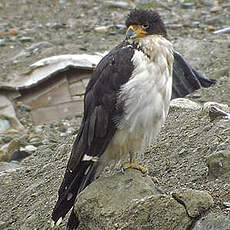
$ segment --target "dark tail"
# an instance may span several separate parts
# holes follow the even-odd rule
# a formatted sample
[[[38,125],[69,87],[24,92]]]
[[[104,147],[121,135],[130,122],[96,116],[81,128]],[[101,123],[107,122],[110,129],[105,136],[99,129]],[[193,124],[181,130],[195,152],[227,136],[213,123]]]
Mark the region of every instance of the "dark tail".
[[[89,161],[80,161],[75,171],[70,171],[67,166],[63,181],[58,192],[59,197],[52,214],[52,219],[55,225],[59,225],[62,220],[69,211],[74,205],[77,195],[87,186],[93,181],[96,171],[98,164],[97,162]],[[77,229],[79,222],[76,216],[75,215],[73,209],[69,219],[67,229],[70,230]]]

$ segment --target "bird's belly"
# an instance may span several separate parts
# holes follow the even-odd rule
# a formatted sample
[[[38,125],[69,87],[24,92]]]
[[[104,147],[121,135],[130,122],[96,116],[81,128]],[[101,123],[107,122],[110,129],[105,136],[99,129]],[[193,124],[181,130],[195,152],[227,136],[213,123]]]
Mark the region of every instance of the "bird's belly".
[[[150,145],[154,138],[159,132],[163,123],[165,120],[167,115],[165,109],[167,110],[163,104],[165,104],[160,96],[155,96],[148,105],[144,105],[147,103],[144,100],[143,103],[140,107],[136,107],[134,112],[128,117],[124,126],[118,128],[111,142],[109,147],[110,151],[110,156],[114,159],[119,160],[123,154],[131,152],[137,152],[142,151],[149,145]]]
[[[151,87],[152,84],[148,87],[145,88],[144,92],[138,92],[134,93],[138,99],[133,98],[127,106],[125,114],[122,121],[119,125],[117,130],[114,136],[107,149],[111,158],[119,161],[123,154],[131,152],[138,152],[142,151],[149,145],[150,145],[154,138],[159,132],[167,116],[171,94],[171,86],[172,88],[171,78],[167,78],[166,82],[165,87],[162,88],[155,85]]]
[[[109,155],[111,159],[119,160],[124,153],[135,152],[143,151],[152,142],[154,137],[158,134],[167,116],[170,102],[172,86],[172,77],[169,68],[173,66],[168,66],[166,59],[163,56],[162,59],[158,58],[156,62],[151,62],[141,51],[136,51],[133,60],[135,67],[133,74],[130,80],[121,87],[120,98],[124,103],[124,113],[122,118],[117,125],[117,131],[106,149],[107,155]]]

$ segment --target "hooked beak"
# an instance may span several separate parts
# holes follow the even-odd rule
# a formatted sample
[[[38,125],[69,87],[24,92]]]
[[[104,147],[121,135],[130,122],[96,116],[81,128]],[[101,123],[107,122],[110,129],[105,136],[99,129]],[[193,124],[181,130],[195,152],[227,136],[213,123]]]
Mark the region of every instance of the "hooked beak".
[[[133,39],[137,37],[137,33],[133,30],[131,26],[130,26],[127,31],[126,34],[126,40]]]

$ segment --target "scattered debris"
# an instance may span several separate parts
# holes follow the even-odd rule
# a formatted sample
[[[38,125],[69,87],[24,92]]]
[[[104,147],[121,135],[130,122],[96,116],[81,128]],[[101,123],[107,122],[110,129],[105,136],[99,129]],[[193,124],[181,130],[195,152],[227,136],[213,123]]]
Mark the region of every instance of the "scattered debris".
[[[23,130],[24,128],[17,118],[16,115],[14,108],[14,107],[11,102],[8,98],[7,96],[0,94],[0,132],[4,132],[10,130],[10,129]]]
[[[99,33],[104,33],[108,32],[109,27],[107,26],[98,26],[100,27],[95,27],[94,30]]]
[[[11,36],[15,36],[18,35],[18,30],[14,28],[12,28],[8,30],[8,34]]]
[[[171,100],[170,105],[170,109],[177,108],[187,109],[192,110],[201,110],[202,108],[199,104],[188,99],[184,98],[178,98]]]
[[[4,90],[9,94],[18,92],[15,96],[10,96],[17,102],[31,108],[31,113],[35,124],[39,124],[47,122],[51,122],[59,120],[67,116],[72,116],[81,115],[83,110],[83,97],[87,83],[91,75],[93,70],[104,54],[98,54],[92,55],[83,54],[79,55],[61,55],[43,59],[31,65],[29,71],[18,77],[15,81],[8,84],[0,84],[0,89]]]
[[[132,6],[128,3],[123,1],[105,1],[104,4],[105,5],[109,7],[120,8],[127,9],[131,7]]]
[[[0,117],[0,132],[4,132],[8,130],[10,128],[10,124],[9,120],[4,117]]]
[[[227,104],[222,104],[215,102],[207,102],[205,103],[204,103],[203,107],[204,111],[208,112],[209,116],[211,120],[212,121],[219,117],[230,119],[230,113],[227,112],[229,112],[229,108]]]
[[[0,46],[5,46],[6,45],[5,40],[6,39],[0,39]]]
[[[22,37],[18,40],[23,43],[30,42],[33,40],[31,37]]]
[[[208,174],[210,178],[214,178],[223,177],[225,174],[229,179],[230,173],[229,175],[230,169],[230,152],[227,150],[223,151],[220,151],[216,153],[214,153],[208,156],[206,160],[206,163],[208,167]]]
[[[224,28],[213,32],[215,34],[226,33],[230,33],[230,27],[226,27],[228,28]]]

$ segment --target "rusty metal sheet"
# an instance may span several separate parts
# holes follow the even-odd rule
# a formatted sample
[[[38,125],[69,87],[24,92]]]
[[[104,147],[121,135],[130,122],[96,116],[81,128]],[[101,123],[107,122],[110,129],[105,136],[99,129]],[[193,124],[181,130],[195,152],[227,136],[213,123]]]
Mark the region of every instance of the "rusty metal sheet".
[[[66,102],[71,100],[71,96],[69,90],[69,86],[66,77],[63,77],[65,78],[58,80],[60,81],[53,82],[49,84],[48,83],[42,86],[38,86],[28,92],[24,93],[20,99],[24,103],[32,107],[33,108],[45,107],[51,105],[56,105],[61,103]]]
[[[31,111],[33,122],[37,125],[45,123],[51,123],[65,118],[68,116],[77,116],[77,115],[81,116],[83,112],[83,100],[77,100],[75,101],[71,101],[60,104],[54,106],[50,106],[41,108],[37,108]]]
[[[74,68],[75,69],[81,69],[90,70],[94,69],[97,64],[101,60],[102,56],[98,55],[78,54],[80,55],[64,55],[54,56],[47,58],[41,60],[35,63],[30,66],[30,70],[26,73],[25,73],[13,82],[11,84],[15,86],[18,89],[29,88],[39,84],[39,83],[44,81],[50,78],[55,76],[56,73],[62,72],[68,69]]]
[[[94,69],[89,70],[85,70],[73,68],[72,68],[65,72],[68,74],[68,80],[70,84],[80,80],[87,79],[91,78],[91,77],[93,70]]]
[[[76,72],[76,69],[83,70],[87,70],[92,71],[102,58],[106,54],[104,53],[102,54],[98,53],[94,55],[85,54],[67,55],[63,55],[53,56],[48,58],[42,59],[34,64],[30,65],[30,69],[27,72],[20,75],[10,83],[0,82],[0,89],[13,89],[18,90],[27,89],[35,86],[51,78],[56,77],[57,73],[63,72],[69,69],[74,69]]]
[[[85,87],[82,81],[80,79],[80,81],[70,84],[70,85],[69,87],[71,96],[75,96],[77,95],[79,96],[84,95],[86,87],[85,89]]]

